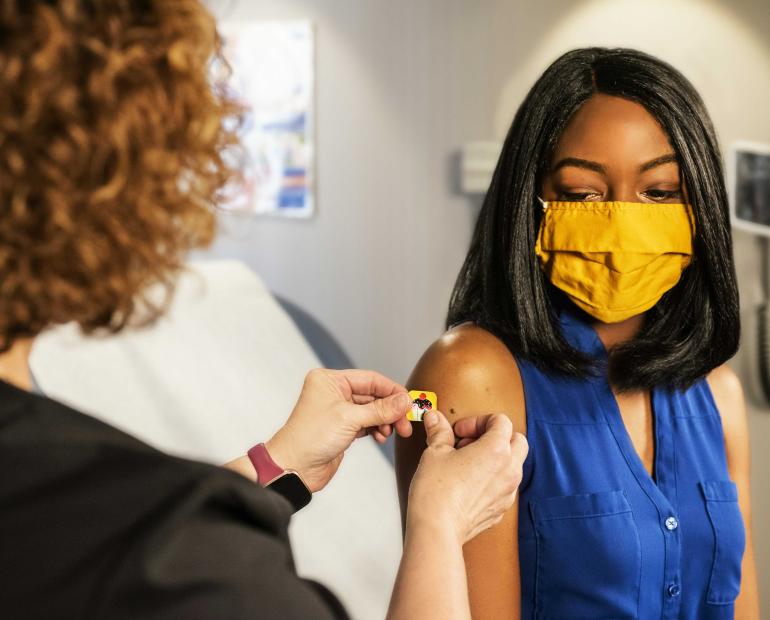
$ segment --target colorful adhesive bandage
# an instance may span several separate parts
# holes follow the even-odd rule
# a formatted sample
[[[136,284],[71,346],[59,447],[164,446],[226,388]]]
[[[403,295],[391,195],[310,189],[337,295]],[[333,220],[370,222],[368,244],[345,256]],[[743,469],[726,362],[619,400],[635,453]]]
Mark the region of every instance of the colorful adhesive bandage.
[[[425,411],[437,411],[437,398],[434,392],[419,390],[413,390],[408,393],[413,401],[412,407],[407,413],[407,419],[416,422],[422,422]]]

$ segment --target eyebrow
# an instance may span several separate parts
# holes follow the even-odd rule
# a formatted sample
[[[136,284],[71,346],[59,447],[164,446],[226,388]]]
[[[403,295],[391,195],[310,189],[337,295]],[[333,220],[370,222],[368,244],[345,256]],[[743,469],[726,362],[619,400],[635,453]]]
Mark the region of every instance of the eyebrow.
[[[607,173],[606,167],[602,164],[594,161],[573,157],[568,157],[562,159],[556,163],[550,172],[555,172],[566,166],[570,166],[582,168],[594,171],[603,174]],[[677,163],[677,158],[675,153],[668,153],[642,164],[639,168],[639,172],[644,172],[659,166],[670,163]]]
[[[651,169],[665,164],[672,163],[678,163],[676,155],[672,152],[649,161],[641,165],[639,169],[640,172],[644,172]]]
[[[564,167],[570,166],[582,168],[594,171],[602,174],[606,174],[606,167],[600,163],[584,159],[572,157],[568,157],[562,159],[552,167],[552,172],[555,172]]]

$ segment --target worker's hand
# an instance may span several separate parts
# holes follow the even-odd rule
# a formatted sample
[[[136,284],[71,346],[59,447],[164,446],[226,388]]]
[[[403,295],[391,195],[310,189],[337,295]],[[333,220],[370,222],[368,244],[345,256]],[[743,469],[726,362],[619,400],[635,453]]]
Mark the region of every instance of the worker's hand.
[[[425,425],[428,445],[423,454],[410,486],[407,516],[407,529],[426,526],[434,528],[439,524],[451,528],[461,545],[501,520],[503,515],[513,505],[522,473],[522,466],[528,451],[527,439],[519,433],[514,434],[510,420],[504,415],[491,415],[461,420],[456,424],[454,432],[446,418],[439,412],[426,412],[422,420]],[[474,442],[459,449],[455,447],[455,433]]]
[[[373,434],[378,441],[383,442],[394,428],[399,435],[406,438],[412,434],[411,423],[405,418],[412,402],[404,387],[375,372],[362,370],[350,370],[340,371],[320,369],[308,373],[298,401],[287,422],[265,446],[274,461],[283,468],[297,471],[312,492],[322,489],[336,473],[345,451],[357,437]]]

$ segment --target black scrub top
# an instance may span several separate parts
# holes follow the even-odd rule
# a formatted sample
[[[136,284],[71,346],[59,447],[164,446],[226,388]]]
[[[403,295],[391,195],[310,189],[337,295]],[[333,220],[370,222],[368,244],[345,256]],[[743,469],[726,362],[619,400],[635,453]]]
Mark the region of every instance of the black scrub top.
[[[228,470],[167,455],[110,426],[52,400],[20,390],[0,380],[0,618],[157,619],[232,619],[347,618],[343,608],[330,592],[314,582],[297,577],[286,532],[292,508],[284,498]]]

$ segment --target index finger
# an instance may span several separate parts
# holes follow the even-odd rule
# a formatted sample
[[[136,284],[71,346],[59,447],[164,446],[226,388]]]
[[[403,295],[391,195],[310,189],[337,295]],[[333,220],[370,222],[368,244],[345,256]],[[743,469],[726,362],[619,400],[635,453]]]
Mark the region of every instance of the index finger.
[[[503,438],[507,441],[511,440],[513,433],[513,426],[509,418],[503,414],[491,414],[489,415],[479,416],[462,419],[457,422],[454,427],[455,435],[460,438],[480,439],[487,436],[498,436]]]
[[[459,438],[469,438],[476,439],[483,435],[486,430],[492,414],[476,416],[461,419],[454,424],[454,434]]]
[[[399,393],[407,391],[406,388],[385,376],[372,370],[349,369],[331,371],[345,392],[349,394],[350,398],[357,397],[364,397],[368,396],[376,398],[384,398]]]
[[[510,419],[505,414],[492,414],[487,421],[486,428],[484,433],[480,440],[482,440],[486,437],[497,435],[509,442],[510,442],[513,436],[513,425]]]

